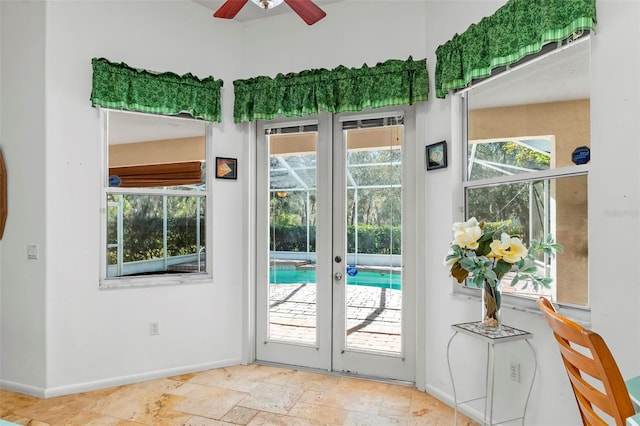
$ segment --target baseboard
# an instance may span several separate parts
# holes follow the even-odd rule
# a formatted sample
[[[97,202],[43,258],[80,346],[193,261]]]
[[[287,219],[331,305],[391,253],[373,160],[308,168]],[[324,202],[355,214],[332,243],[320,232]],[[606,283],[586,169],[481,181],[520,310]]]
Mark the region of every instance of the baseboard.
[[[240,358],[233,358],[214,362],[190,365],[167,369],[153,371],[126,376],[122,376],[93,381],[43,389],[4,380],[0,380],[0,388],[16,392],[41,398],[47,398],[96,390],[109,387],[125,385],[163,378],[213,369],[226,367],[243,364]]]
[[[430,385],[426,385],[426,392],[451,407],[454,407],[454,400],[452,395],[444,392],[439,388],[434,387]],[[471,407],[464,405],[459,405],[458,408],[458,412],[462,413],[471,419],[481,424],[483,424],[484,413]]]
[[[19,393],[40,398],[44,398],[46,391],[44,388],[32,386],[5,380],[0,379],[0,388]]]

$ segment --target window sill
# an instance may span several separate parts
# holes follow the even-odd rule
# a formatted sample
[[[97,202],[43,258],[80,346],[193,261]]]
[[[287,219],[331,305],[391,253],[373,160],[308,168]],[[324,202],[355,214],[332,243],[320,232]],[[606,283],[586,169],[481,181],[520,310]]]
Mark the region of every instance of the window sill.
[[[161,275],[142,277],[119,278],[101,279],[99,287],[102,290],[148,287],[173,286],[176,285],[202,284],[213,283],[213,279],[211,274],[176,274],[172,275]]]
[[[518,296],[514,296],[507,294],[503,294],[502,301],[502,310],[507,309],[534,314],[535,315],[542,315],[536,303],[535,299]],[[561,315],[565,316],[579,324],[587,328],[591,326],[590,311],[589,307],[580,307],[569,305],[554,303],[553,304]],[[452,297],[461,300],[471,300],[475,303],[481,303],[481,298],[480,289],[463,287],[455,283],[455,287],[451,293]]]

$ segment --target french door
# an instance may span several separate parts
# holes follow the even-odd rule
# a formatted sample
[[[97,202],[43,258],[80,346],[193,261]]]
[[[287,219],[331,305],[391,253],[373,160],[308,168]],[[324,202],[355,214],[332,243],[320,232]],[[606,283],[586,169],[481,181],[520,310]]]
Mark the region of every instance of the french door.
[[[407,171],[403,164],[403,147],[411,136],[414,119],[413,109],[382,111],[374,114],[340,115],[321,113],[316,117],[291,121],[275,121],[258,124],[256,152],[257,164],[256,201],[257,206],[256,271],[256,358],[260,360],[361,375],[410,381],[415,381],[415,307],[414,286],[407,273],[404,236],[407,225],[402,219],[413,197],[404,196]]]

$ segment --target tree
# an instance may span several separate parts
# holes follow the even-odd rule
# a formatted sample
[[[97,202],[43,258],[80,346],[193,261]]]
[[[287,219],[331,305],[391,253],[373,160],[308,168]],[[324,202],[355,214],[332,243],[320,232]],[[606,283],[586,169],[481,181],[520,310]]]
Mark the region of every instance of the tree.
[[[348,226],[358,226],[358,237],[363,239],[362,244],[368,246],[367,250],[375,250],[379,253],[399,253],[401,216],[401,152],[398,148],[389,149],[349,151],[347,159],[347,201],[346,218]],[[306,232],[294,231],[294,227],[309,226],[315,230],[316,218],[315,155],[301,154],[299,155],[272,156],[270,160],[270,225],[272,229],[271,241],[272,249],[301,247],[300,242],[284,241],[288,238],[306,239]],[[349,238],[353,238],[355,233],[351,232]],[[362,248],[359,241],[358,251]]]
[[[524,240],[528,241],[532,236],[528,235],[532,224],[530,216],[534,219],[533,225],[543,223],[543,214],[545,202],[545,194],[544,181],[537,181],[486,186],[468,189],[466,199],[469,215],[489,222],[504,222],[509,221],[516,228],[520,228]],[[502,176],[519,172],[517,168],[529,170],[541,170],[548,169],[550,164],[550,155],[529,148],[520,143],[509,141],[504,142],[478,143],[475,147],[475,157],[469,159],[471,166],[471,174],[468,180],[472,181]],[[510,168],[504,166],[515,166]]]

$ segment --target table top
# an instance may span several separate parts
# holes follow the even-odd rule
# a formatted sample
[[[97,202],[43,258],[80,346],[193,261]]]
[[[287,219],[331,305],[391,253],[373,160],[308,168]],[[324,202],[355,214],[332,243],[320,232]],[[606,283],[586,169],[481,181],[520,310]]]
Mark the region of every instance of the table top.
[[[478,338],[492,344],[504,343],[508,342],[533,338],[533,334],[529,332],[511,327],[503,324],[498,328],[486,328],[481,320],[476,322],[461,323],[450,325],[455,332],[460,332],[476,338]]]
[[[632,378],[625,381],[629,394],[633,404],[637,407],[640,407],[640,375]],[[637,419],[640,420],[640,412]]]

